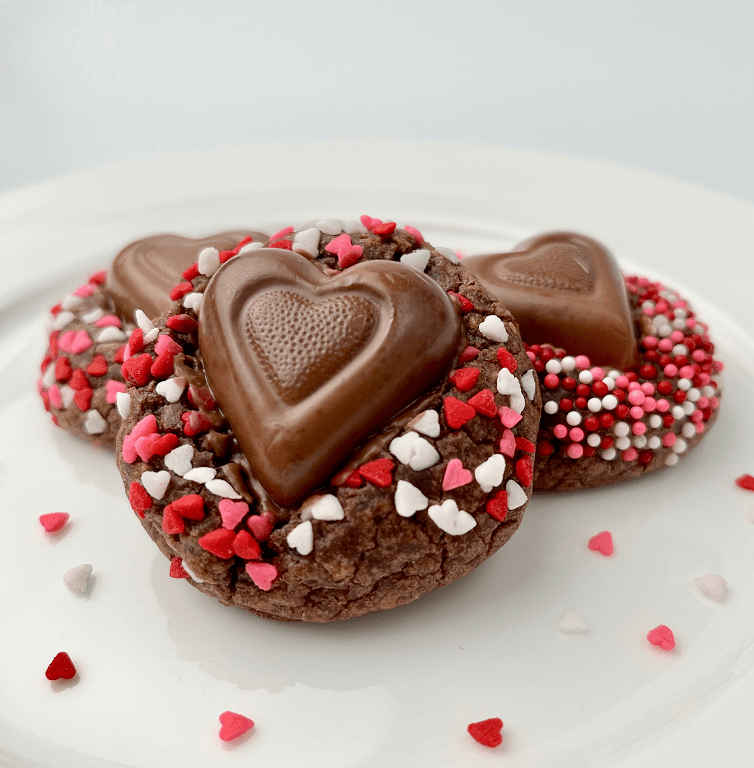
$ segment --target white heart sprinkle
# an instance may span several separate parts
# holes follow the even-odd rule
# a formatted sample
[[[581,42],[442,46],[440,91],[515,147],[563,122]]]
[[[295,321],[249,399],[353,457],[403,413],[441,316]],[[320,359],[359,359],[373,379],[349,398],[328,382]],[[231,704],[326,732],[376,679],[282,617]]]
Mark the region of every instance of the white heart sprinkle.
[[[98,307],[96,307],[87,313],[82,315],[80,319],[84,323],[90,324],[95,322],[100,319],[105,315],[104,310]]]
[[[707,574],[696,578],[695,577],[694,582],[697,588],[704,596],[713,601],[718,603],[726,601],[729,593],[727,582],[724,578],[716,574]]]
[[[343,231],[348,234],[365,233],[368,231],[360,222],[352,220],[347,220],[343,222]]]
[[[107,326],[101,330],[96,340],[101,343],[123,341],[127,338],[125,333],[120,329],[114,326]]]
[[[519,414],[523,412],[526,402],[523,396],[519,380],[506,368],[502,368],[498,374],[497,381],[497,389],[499,393],[510,397],[510,408]]]
[[[154,330],[154,325],[145,313],[142,310],[138,309],[135,312],[135,318],[138,325],[144,334],[146,334],[153,330]]]
[[[506,484],[506,489],[508,508],[510,510],[516,509],[525,504],[528,500],[526,492],[522,489],[520,485],[513,480],[509,480]]]
[[[426,509],[429,503],[428,499],[420,490],[410,483],[400,479],[397,484],[394,500],[396,510],[399,515],[407,518],[412,516],[415,512]]]
[[[55,374],[55,363],[50,363],[44,373],[42,378],[42,382],[45,388],[48,389],[56,383]]]
[[[344,511],[337,497],[331,494],[326,494],[314,498],[313,503],[307,505],[307,511],[314,519],[327,521],[340,520],[344,518]]]
[[[145,345],[152,343],[156,339],[160,332],[158,328],[153,328],[143,335],[143,341]]]
[[[533,371],[529,369],[521,378],[521,384],[526,394],[530,401],[535,399],[537,386]]]
[[[77,296],[73,295],[69,295],[62,300],[61,305],[64,309],[69,310],[81,304],[83,300],[82,297]]]
[[[434,249],[441,255],[454,264],[459,264],[460,261],[456,253],[451,249],[444,247],[439,247]]]
[[[214,468],[208,467],[198,467],[192,469],[183,475],[184,479],[201,484],[206,484],[215,478],[217,472]]]
[[[75,319],[75,315],[69,311],[60,311],[55,317],[53,324],[53,328],[56,330],[60,330],[66,326]]]
[[[410,431],[392,440],[389,446],[389,451],[402,463],[417,471],[421,471],[437,463],[440,459],[439,453],[425,438],[421,437],[415,432]]]
[[[456,502],[451,499],[447,499],[440,505],[431,505],[428,510],[428,515],[441,530],[451,535],[462,535],[473,529],[476,525],[476,521],[473,516],[463,510],[459,509]]]
[[[131,397],[128,392],[116,392],[116,406],[119,414],[123,419],[127,418],[130,413]]]
[[[313,549],[313,527],[311,521],[304,521],[299,524],[289,532],[286,538],[289,547],[295,549],[302,555],[307,555],[311,553]]]
[[[183,306],[186,308],[198,313],[202,303],[203,293],[193,292],[185,295],[183,299]]]
[[[501,454],[494,454],[475,468],[474,474],[475,478],[485,493],[489,493],[493,488],[499,486],[502,482],[506,467],[506,462],[505,457]]]
[[[63,385],[60,389],[61,396],[63,408],[65,409],[69,407],[73,401],[75,395],[75,391],[68,385]]]
[[[70,569],[63,574],[63,580],[67,587],[73,592],[84,594],[87,592],[93,568],[91,564],[83,564]]]
[[[298,253],[308,256],[310,258],[316,258],[319,253],[319,246],[321,233],[319,229],[313,227],[299,232],[295,235],[293,243],[293,250]]]
[[[256,241],[258,242],[251,242],[244,246],[239,250],[239,254],[264,248],[264,242]]]
[[[424,272],[428,263],[430,256],[430,251],[426,249],[420,249],[407,253],[400,257],[400,262],[405,265],[416,269],[421,272]]]
[[[582,634],[588,632],[588,626],[578,613],[571,609],[565,609],[562,613],[556,625],[556,629],[563,634]]]
[[[184,558],[182,561],[182,567],[195,582],[200,583],[204,583],[204,580],[198,577],[190,568],[186,562]]]
[[[242,498],[228,482],[221,479],[214,479],[205,483],[205,488],[212,493],[223,498],[238,499]]]
[[[316,222],[315,227],[323,233],[330,235],[338,235],[342,232],[343,226],[342,220],[336,219],[327,219],[325,220],[320,220]]]
[[[142,484],[152,498],[158,500],[162,499],[169,485],[171,477],[169,472],[165,470],[161,470],[157,472],[148,471],[142,472],[141,479]]]
[[[93,409],[88,411],[84,423],[84,428],[87,433],[93,435],[100,434],[105,431],[107,424],[106,420],[101,415],[98,411]]]
[[[439,415],[437,411],[433,410],[427,410],[420,414],[410,422],[407,426],[412,429],[426,436],[435,438],[440,436],[440,430]]]
[[[156,387],[156,391],[165,398],[168,402],[173,403],[177,402],[180,398],[188,382],[184,377],[176,376],[157,383]]]
[[[508,341],[508,333],[502,320],[495,315],[489,315],[479,325],[479,332],[487,338],[498,343],[504,343]]]
[[[198,258],[198,269],[200,273],[206,276],[211,276],[219,269],[220,263],[219,253],[217,249],[213,247],[207,247],[200,252]]]
[[[194,449],[192,445],[187,443],[179,446],[174,449],[167,454],[164,459],[165,465],[176,474],[180,476],[184,475],[192,469],[192,465],[191,461],[194,453]]]

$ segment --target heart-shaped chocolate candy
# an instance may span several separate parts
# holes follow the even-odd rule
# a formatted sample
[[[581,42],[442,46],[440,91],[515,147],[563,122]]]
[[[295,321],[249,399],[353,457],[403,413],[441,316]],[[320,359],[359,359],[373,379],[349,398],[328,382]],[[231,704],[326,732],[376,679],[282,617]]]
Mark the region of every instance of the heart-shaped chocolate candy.
[[[117,255],[108,274],[106,287],[114,301],[117,312],[133,322],[136,309],[141,309],[151,319],[166,313],[171,305],[170,292],[181,281],[183,272],[197,261],[199,253],[205,248],[213,247],[220,251],[234,249],[239,242],[250,236],[255,242],[267,240],[267,236],[261,233],[246,230],[225,232],[203,238],[193,239],[173,234],[164,234],[148,237],[129,244]]]
[[[330,277],[302,256],[279,249],[263,249],[235,257],[220,268],[207,287],[202,304],[199,328],[200,350],[208,382],[256,476],[273,499],[283,506],[295,504],[330,478],[346,456],[368,436],[432,386],[452,366],[461,340],[460,315],[446,294],[431,278],[412,268],[390,261],[366,261]]]
[[[555,232],[533,238],[519,245],[513,252],[473,256],[464,260],[464,266],[511,311],[519,325],[522,337],[528,344],[549,343],[574,355],[585,354],[594,365],[611,366],[624,371],[639,362],[635,326],[630,309],[624,280],[612,255],[596,241],[586,236],[568,232]]]

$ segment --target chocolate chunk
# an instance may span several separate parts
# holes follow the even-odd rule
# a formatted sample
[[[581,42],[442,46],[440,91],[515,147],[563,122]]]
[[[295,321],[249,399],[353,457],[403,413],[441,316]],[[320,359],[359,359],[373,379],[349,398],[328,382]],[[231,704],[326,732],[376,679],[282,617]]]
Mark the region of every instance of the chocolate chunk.
[[[536,237],[522,243],[512,252],[469,257],[462,262],[479,280],[482,284],[503,302],[518,322],[523,340],[531,345],[546,343],[563,348],[571,354],[588,356],[592,364],[627,370],[638,362],[638,351],[634,325],[623,278],[613,256],[596,241],[586,236],[567,232],[556,232]]]
[[[210,386],[255,474],[275,502],[290,506],[323,483],[363,439],[432,386],[452,364],[462,335],[459,314],[444,291],[423,273],[395,262],[379,261],[361,263],[336,276],[328,277],[303,257],[277,248],[234,257],[215,274],[204,295],[199,337],[204,367]]]

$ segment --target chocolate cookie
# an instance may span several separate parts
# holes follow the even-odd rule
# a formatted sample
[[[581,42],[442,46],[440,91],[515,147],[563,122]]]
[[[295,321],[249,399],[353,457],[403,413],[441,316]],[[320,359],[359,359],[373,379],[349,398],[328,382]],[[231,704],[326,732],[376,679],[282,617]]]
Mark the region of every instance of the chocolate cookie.
[[[335,220],[309,222],[301,231],[282,230],[263,247],[207,266],[191,281],[193,293],[204,297],[187,308],[176,303],[166,317],[154,320],[160,336],[148,344],[135,332],[132,357],[122,367],[129,385],[130,413],[122,423],[116,455],[132,507],[155,542],[172,561],[171,574],[187,576],[194,586],[224,602],[272,619],[316,621],[343,619],[407,603],[468,573],[504,544],[517,528],[531,492],[540,398],[536,376],[510,314],[461,266],[454,252],[429,246],[417,230],[363,217],[363,225]]]
[[[470,257],[463,263],[515,316],[541,383],[543,411],[538,438],[535,483],[537,489],[574,490],[618,482],[677,463],[680,457],[699,442],[715,420],[721,389],[719,374],[723,366],[715,357],[707,326],[698,319],[689,304],[673,290],[645,277],[623,276],[611,254],[595,240],[567,231],[538,236],[519,245],[513,252]]]
[[[131,243],[117,255],[109,273],[105,270],[95,273],[90,279],[51,310],[49,344],[38,385],[43,402],[56,424],[94,443],[112,447],[121,421],[117,406],[118,394],[126,391],[120,367],[129,353],[125,342],[136,325],[146,335],[152,327],[149,318],[166,312],[174,299],[184,296],[187,283],[176,287],[182,273],[196,263],[199,254],[206,248],[237,251],[240,243],[265,240],[267,236],[257,232],[233,231],[195,240],[171,234],[153,236]]]

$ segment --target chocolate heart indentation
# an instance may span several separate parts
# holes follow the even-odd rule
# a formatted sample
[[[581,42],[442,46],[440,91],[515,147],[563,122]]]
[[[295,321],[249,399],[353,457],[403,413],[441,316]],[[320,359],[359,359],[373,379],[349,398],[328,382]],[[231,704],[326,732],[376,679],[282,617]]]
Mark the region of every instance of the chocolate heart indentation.
[[[624,279],[612,255],[596,241],[586,236],[568,232],[557,232],[536,237],[521,244],[513,252],[472,256],[464,260],[464,266],[512,312],[519,326],[523,340],[529,344],[548,344],[565,349],[569,355],[587,355],[592,364],[626,370],[638,363],[638,353],[635,325],[630,308]]]
[[[171,305],[170,292],[182,279],[183,272],[197,262],[199,253],[205,248],[213,247],[220,251],[234,249],[239,242],[247,237],[252,237],[255,242],[267,240],[267,236],[259,232],[240,230],[220,233],[202,238],[194,239],[172,234],[164,234],[148,237],[129,244],[117,255],[108,273],[106,288],[113,299],[117,312],[133,322],[136,309],[141,309],[151,319],[166,313]]]
[[[328,481],[351,451],[445,375],[456,358],[461,338],[460,315],[446,293],[424,273],[393,261],[363,261],[331,277],[300,255],[279,249],[263,249],[235,257],[220,268],[207,287],[202,304],[199,327],[200,351],[208,383],[256,477],[275,502],[289,507]]]

